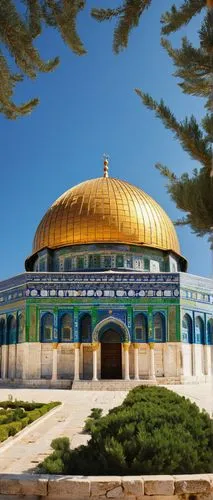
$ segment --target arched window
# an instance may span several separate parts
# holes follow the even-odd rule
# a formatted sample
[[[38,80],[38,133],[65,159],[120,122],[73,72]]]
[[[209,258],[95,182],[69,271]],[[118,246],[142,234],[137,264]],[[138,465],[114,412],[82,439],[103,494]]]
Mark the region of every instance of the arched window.
[[[213,345],[213,318],[212,318],[208,320],[207,325],[207,332],[208,344]]]
[[[53,337],[54,319],[54,317],[52,313],[48,313],[44,314],[41,320],[41,335],[42,341],[51,341]]]
[[[163,314],[159,312],[154,314],[154,340],[157,341],[165,341],[165,318]]]
[[[24,322],[24,317],[23,313],[20,313],[18,316],[18,341],[19,343],[24,342],[24,328],[25,324],[24,326],[25,320]]]
[[[8,342],[11,343],[16,343],[16,328],[17,324],[15,316],[11,315],[7,318],[7,332]]]
[[[147,342],[147,319],[145,315],[141,313],[139,314],[137,314],[134,319],[134,324],[135,338],[136,340],[140,340],[143,342]]]
[[[67,313],[62,315],[60,322],[60,338],[61,342],[66,341],[70,341],[72,336],[72,315]]]
[[[5,341],[5,335],[6,325],[5,320],[4,318],[0,318],[0,345],[2,345]]]
[[[67,272],[71,271],[72,267],[72,259],[70,257],[66,257],[68,258],[65,258],[64,263],[64,271]]]
[[[83,342],[89,342],[91,339],[91,318],[90,314],[85,314],[81,317],[80,322],[80,341]]]
[[[189,314],[185,313],[182,319],[182,340],[186,342],[192,343],[192,320]]]
[[[196,342],[202,344],[204,344],[204,323],[203,319],[199,316],[197,316],[195,322],[195,326]]]

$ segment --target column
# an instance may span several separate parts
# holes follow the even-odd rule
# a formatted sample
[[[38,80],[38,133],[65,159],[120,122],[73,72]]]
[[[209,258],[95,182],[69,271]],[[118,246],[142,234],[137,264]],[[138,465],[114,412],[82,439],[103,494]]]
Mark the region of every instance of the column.
[[[154,349],[154,343],[149,343],[150,353],[150,366],[149,375],[149,379],[154,380],[156,380],[155,373],[155,366]]]
[[[98,380],[97,375],[97,351],[99,346],[99,342],[98,344],[97,342],[92,344],[93,358],[93,376],[92,380],[95,381],[97,381]]]
[[[58,343],[52,343],[53,352],[52,369],[52,381],[56,381],[57,379],[57,351]]]
[[[2,345],[1,349],[2,349],[1,369],[1,378],[4,379],[9,378],[7,377],[8,365],[8,345]]]
[[[135,380],[139,380],[139,344],[135,343],[133,344],[134,350],[134,378]]]
[[[125,343],[123,344],[124,354],[124,379],[126,380],[130,380],[129,373],[129,349],[130,343]]]
[[[79,367],[80,365],[80,343],[75,343],[74,346],[75,351],[74,364],[74,380],[77,381],[80,379],[79,373],[80,371]]]

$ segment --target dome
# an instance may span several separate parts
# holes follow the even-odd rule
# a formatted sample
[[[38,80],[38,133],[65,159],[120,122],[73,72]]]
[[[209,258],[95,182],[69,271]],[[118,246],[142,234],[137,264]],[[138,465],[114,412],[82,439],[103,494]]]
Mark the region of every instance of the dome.
[[[56,200],[46,213],[38,226],[33,243],[33,254],[47,247],[53,249],[73,245],[104,243],[120,243],[144,246],[163,250],[172,251],[180,256],[180,248],[174,225],[160,205],[142,190],[125,181],[108,177],[101,177],[83,182],[73,187],[67,191]]]

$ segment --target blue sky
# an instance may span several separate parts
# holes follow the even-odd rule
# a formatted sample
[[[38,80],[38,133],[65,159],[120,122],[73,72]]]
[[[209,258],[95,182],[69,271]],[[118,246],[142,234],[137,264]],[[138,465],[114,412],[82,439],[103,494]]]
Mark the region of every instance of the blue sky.
[[[160,14],[172,6],[173,0],[153,0],[153,4],[143,17],[139,26],[131,35],[128,49],[116,56],[112,52],[112,39],[113,23],[100,24],[88,17],[91,6],[115,6],[113,0],[88,0],[86,9],[78,18],[79,31],[88,51],[85,57],[77,57],[66,47],[56,32],[49,29],[36,41],[44,59],[59,55],[61,60],[59,68],[50,74],[42,74],[34,82],[27,80],[16,88],[16,101],[21,102],[35,96],[40,96],[40,104],[31,115],[14,121],[7,120],[2,116],[0,120],[1,155],[1,185],[0,208],[1,217],[0,280],[23,271],[25,258],[30,254],[33,237],[38,224],[47,209],[57,197],[70,187],[86,179],[102,175],[102,153],[108,153],[110,157],[110,175],[126,180],[142,188],[158,201],[173,220],[183,215],[169,198],[165,188],[165,181],[154,167],[156,162],[164,163],[178,175],[196,167],[196,162],[192,161],[172,135],[154,115],[144,107],[134,92],[135,86],[147,91],[156,99],[164,98],[179,119],[192,113],[199,119],[203,116],[203,103],[201,99],[183,95],[177,85],[177,80],[171,76],[174,69],[169,58],[160,45]],[[207,239],[194,236],[189,227],[177,229],[182,251],[189,263],[189,272],[199,275],[211,276],[211,256]],[[197,31],[200,25],[200,17],[198,16],[179,33],[169,37],[177,47],[182,36],[187,34],[192,42],[197,43]],[[183,2],[176,0],[176,6]]]

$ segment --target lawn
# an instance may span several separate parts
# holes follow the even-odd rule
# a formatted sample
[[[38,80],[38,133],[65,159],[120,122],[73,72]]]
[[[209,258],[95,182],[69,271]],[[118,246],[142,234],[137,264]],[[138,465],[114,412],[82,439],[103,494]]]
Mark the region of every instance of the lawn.
[[[60,404],[60,402],[51,402],[46,404],[42,403],[28,402],[15,400],[15,401],[7,400],[9,401],[0,401],[0,442],[5,441],[8,437],[13,436],[27,426]]]

